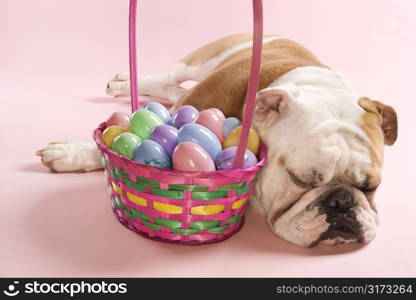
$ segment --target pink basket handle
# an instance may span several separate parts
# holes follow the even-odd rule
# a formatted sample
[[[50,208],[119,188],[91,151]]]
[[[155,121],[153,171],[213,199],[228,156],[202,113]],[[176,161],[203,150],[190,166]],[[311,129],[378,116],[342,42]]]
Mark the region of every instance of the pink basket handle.
[[[136,39],[136,26],[137,4],[137,0],[130,0],[129,13],[129,57],[130,79],[131,105],[132,112],[136,111],[139,107],[138,100],[137,73],[137,62]]]
[[[253,8],[253,40],[251,64],[247,92],[245,102],[245,108],[243,118],[242,130],[240,134],[240,138],[234,163],[234,168],[242,168],[244,159],[245,150],[247,146],[249,131],[251,127],[255,105],[257,89],[259,84],[261,61],[263,33],[263,15],[262,0],[252,0]]]
[[[263,31],[263,17],[262,0],[252,0],[253,10],[253,40],[252,55],[250,71],[247,92],[245,102],[246,103],[243,117],[243,121],[239,144],[238,143],[236,158],[234,164],[234,168],[241,168],[243,165],[243,161],[245,150],[247,146],[249,131],[251,127],[254,110],[255,106],[256,94],[259,82],[260,73]],[[129,54],[130,76],[131,106],[132,112],[136,111],[139,107],[138,97],[137,76],[137,62],[136,39],[136,26],[137,0],[130,0],[129,15]]]

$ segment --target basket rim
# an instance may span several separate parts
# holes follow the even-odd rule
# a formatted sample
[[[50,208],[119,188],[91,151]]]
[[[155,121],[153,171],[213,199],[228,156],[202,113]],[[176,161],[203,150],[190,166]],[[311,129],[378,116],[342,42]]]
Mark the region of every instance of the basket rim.
[[[140,163],[123,156],[122,156],[115,152],[105,144],[102,141],[101,136],[103,132],[107,126],[107,122],[102,122],[93,132],[93,138],[97,145],[97,146],[101,153],[111,154],[111,155],[116,157],[125,163],[130,165],[134,165],[138,167],[146,168],[152,171],[157,172],[172,173],[176,175],[183,175],[192,177],[204,175],[209,176],[220,175],[227,175],[236,172],[246,172],[259,171],[265,164],[267,160],[267,148],[265,144],[261,142],[258,156],[259,155],[260,159],[257,164],[249,168],[243,168],[224,170],[218,170],[206,172],[204,171],[182,171],[173,169],[161,168],[153,166]]]

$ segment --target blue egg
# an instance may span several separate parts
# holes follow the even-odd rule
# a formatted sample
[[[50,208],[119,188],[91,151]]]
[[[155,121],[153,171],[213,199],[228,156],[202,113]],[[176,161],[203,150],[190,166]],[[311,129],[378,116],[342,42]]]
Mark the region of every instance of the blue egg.
[[[241,121],[234,117],[230,117],[223,120],[224,137],[227,137],[230,132],[235,128],[241,125]]]
[[[138,144],[136,148],[133,159],[138,162],[156,167],[163,168],[171,168],[171,159],[170,157],[163,148],[163,147],[154,141],[150,140],[145,140]]]
[[[168,111],[162,104],[155,102],[148,102],[143,108],[144,110],[148,110],[153,112],[154,113],[166,124],[170,124],[170,123],[172,120],[172,118]]]
[[[203,147],[208,153],[215,162],[218,155],[222,149],[221,143],[213,132],[207,128],[201,125],[192,123],[184,124],[180,129],[178,133],[178,144],[186,141],[195,143]]]

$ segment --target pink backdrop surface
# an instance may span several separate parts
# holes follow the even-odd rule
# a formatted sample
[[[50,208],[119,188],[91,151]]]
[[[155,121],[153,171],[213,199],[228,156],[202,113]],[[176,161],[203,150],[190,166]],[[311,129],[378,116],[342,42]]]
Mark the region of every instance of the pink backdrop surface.
[[[411,90],[415,87],[416,70],[414,55],[416,51],[416,2],[412,0],[355,0],[351,1],[331,0],[265,0],[265,32],[281,34],[299,41],[316,53],[323,62],[341,71],[360,94],[372,97],[395,107],[399,116],[399,139],[393,147],[387,148],[382,184],[377,194],[377,200],[381,222],[376,240],[364,247],[354,247],[302,249],[285,242],[270,232],[262,216],[250,209],[245,227],[234,237],[219,244],[195,247],[186,247],[159,243],[137,236],[120,225],[113,216],[108,202],[104,177],[101,172],[85,174],[53,174],[43,167],[34,152],[52,140],[91,140],[91,131],[114,110],[128,110],[127,101],[114,100],[104,94],[105,84],[116,72],[128,70],[127,31],[128,0],[19,1],[1,0],[0,5],[0,127],[1,147],[0,252],[0,276],[315,276],[416,276],[415,239],[416,216],[415,173],[416,166],[415,117],[416,102]],[[140,0],[139,27],[139,69],[141,73],[162,73],[176,60],[202,44],[227,34],[251,31],[251,5],[249,0],[176,0]]]

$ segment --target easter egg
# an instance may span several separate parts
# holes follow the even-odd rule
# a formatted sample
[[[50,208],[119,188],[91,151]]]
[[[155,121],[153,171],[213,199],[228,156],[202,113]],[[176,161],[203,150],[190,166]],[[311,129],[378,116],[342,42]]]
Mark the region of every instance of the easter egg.
[[[131,132],[139,136],[143,140],[148,139],[153,128],[159,125],[163,125],[163,122],[156,114],[149,110],[136,110],[132,115],[130,120],[130,124]]]
[[[214,110],[210,109],[209,110],[205,110],[200,112],[198,116],[195,118],[194,123],[199,124],[209,129],[216,135],[220,142],[224,140],[222,120]]]
[[[232,146],[237,146],[240,139],[241,129],[242,131],[242,126],[237,126],[239,127],[234,128],[226,137],[223,143],[223,147],[224,149]],[[255,130],[251,128],[249,132],[249,135],[247,144],[247,148],[251,150],[255,155],[257,155],[259,148],[260,143],[260,139],[259,136]]]
[[[207,128],[203,126],[198,124],[190,123],[191,124],[186,124],[181,127],[178,133],[178,143],[184,142],[186,141],[195,143],[203,147],[209,154],[214,161],[217,157],[219,153],[222,149],[221,144],[215,134]]]
[[[151,133],[149,138],[154,141],[161,145],[167,153],[171,156],[177,144],[178,129],[174,127],[169,125],[164,124],[158,126],[153,129]]]
[[[126,131],[128,131],[124,128],[116,125],[114,125],[107,127],[103,132],[101,138],[104,144],[111,148],[113,143],[114,138],[120,134]]]
[[[107,123],[107,127],[115,125],[122,127],[128,130],[129,130],[130,126],[129,124],[130,120],[130,114],[126,112],[121,111],[117,111],[110,115],[106,122]]]
[[[172,161],[174,169],[182,171],[204,171],[208,172],[211,171],[215,171],[215,166],[213,161],[210,156],[204,148],[199,145],[192,142],[183,142],[178,144],[173,153]]]
[[[235,128],[241,125],[241,121],[234,117],[230,117],[223,120],[223,133],[225,137]]]
[[[216,166],[218,170],[225,170],[232,169],[234,163],[237,150],[237,146],[233,146],[223,150],[218,156],[217,160],[216,161]],[[257,164],[257,159],[255,155],[248,149],[245,150],[245,151],[243,163],[243,168],[248,168],[253,166]]]
[[[170,157],[162,147],[156,142],[152,140],[145,140],[140,142],[136,148],[133,159],[134,160],[141,163],[161,168],[171,168],[171,161]]]
[[[225,117],[222,111],[217,108],[211,108],[208,110],[214,111],[222,121],[223,119],[224,121]]]
[[[155,102],[148,102],[143,108],[144,110],[148,110],[151,111],[157,115],[165,124],[169,124],[171,122],[172,118],[168,111],[162,104]]]
[[[198,114],[198,110],[194,107],[190,105],[186,105],[181,107],[173,114],[171,125],[179,129],[180,128],[185,124],[190,123],[192,123],[195,118],[196,118]]]
[[[128,132],[124,132],[117,136],[114,140],[112,146],[112,150],[121,155],[130,158],[128,159],[132,159],[134,155],[135,150],[138,144],[141,140],[137,135]]]

